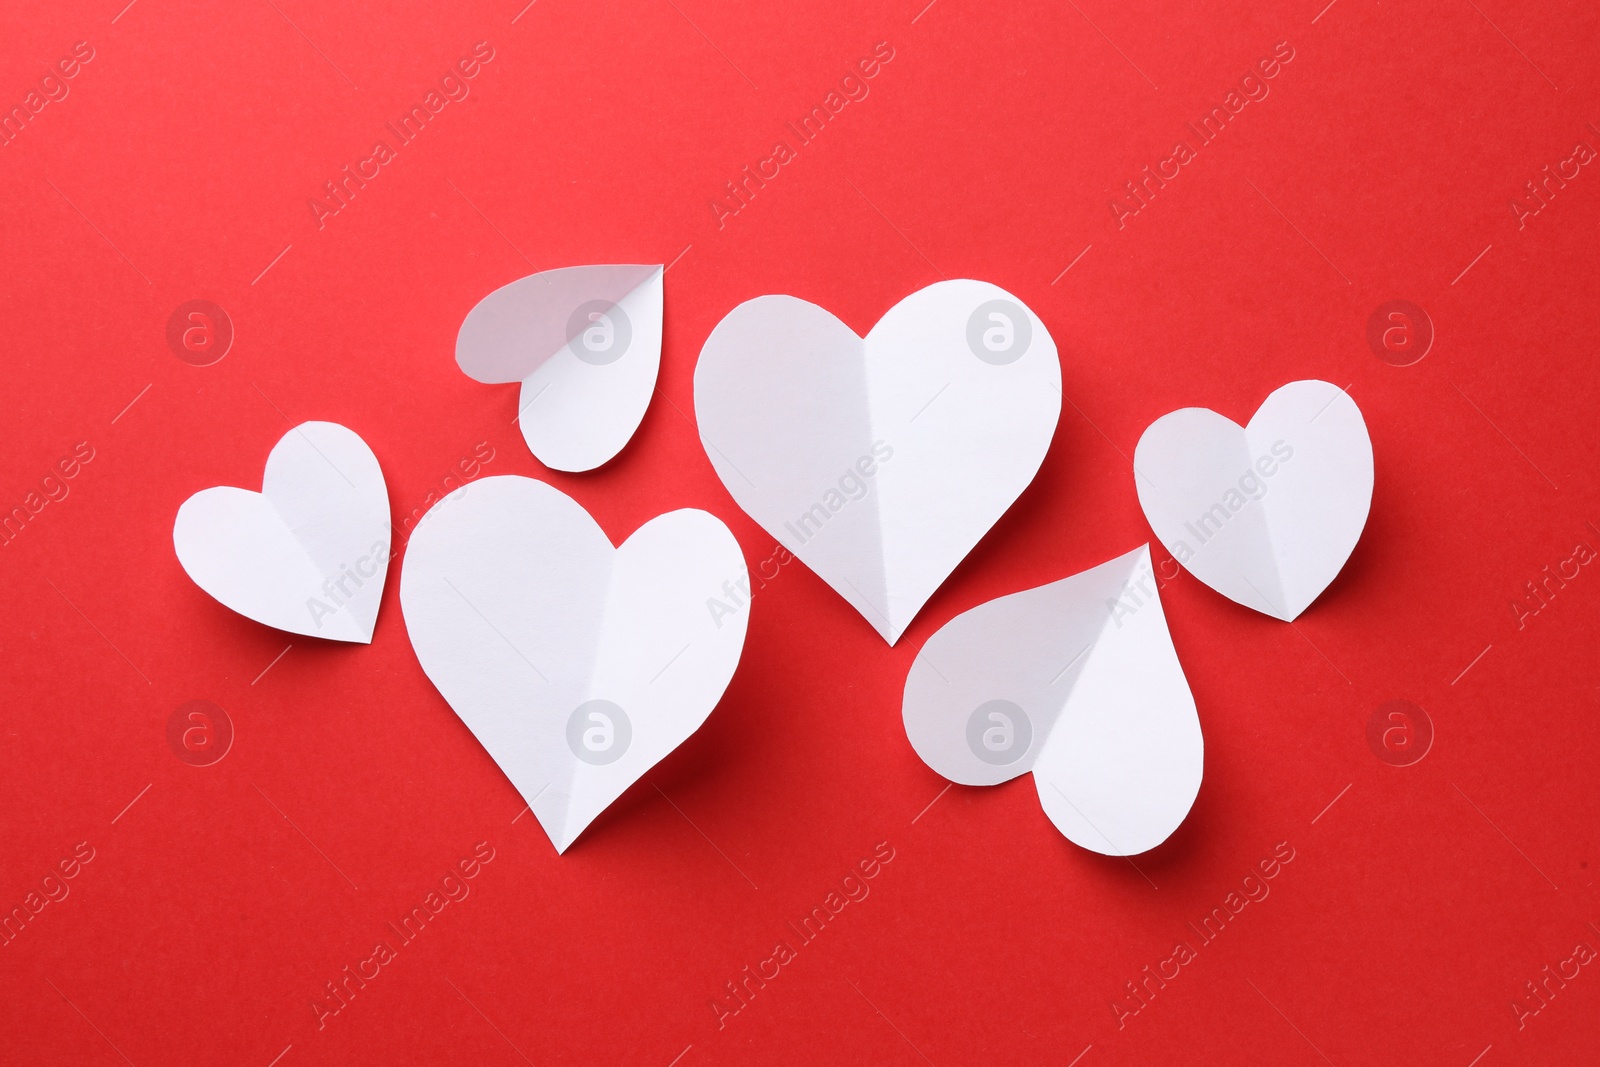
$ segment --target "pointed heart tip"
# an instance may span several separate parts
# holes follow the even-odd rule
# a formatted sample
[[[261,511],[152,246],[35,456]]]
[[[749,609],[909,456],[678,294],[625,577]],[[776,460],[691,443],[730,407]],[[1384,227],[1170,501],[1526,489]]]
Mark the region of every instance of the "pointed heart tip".
[[[550,812],[551,818],[547,823],[545,816],[535,809],[534,814],[545,834],[558,855],[563,855],[576,841],[587,827],[587,822],[575,828],[568,824],[568,817],[564,810]]]
[[[863,613],[872,627],[886,642],[891,647],[895,646],[899,639],[903,637],[913,619],[907,619],[901,622],[870,615]]]
[[[370,645],[374,639],[376,620],[366,626],[356,623],[349,627],[343,628],[343,632],[336,633],[328,632],[312,632],[305,630],[283,630],[283,632],[334,643]]]
[[[587,828],[587,823],[583,827],[558,835],[551,835],[550,839],[558,855],[563,855],[582,835],[583,831]]]
[[[1293,623],[1305,611],[1309,604],[1295,608],[1287,609],[1280,609],[1275,605],[1271,605],[1269,610],[1263,613],[1286,623]]]

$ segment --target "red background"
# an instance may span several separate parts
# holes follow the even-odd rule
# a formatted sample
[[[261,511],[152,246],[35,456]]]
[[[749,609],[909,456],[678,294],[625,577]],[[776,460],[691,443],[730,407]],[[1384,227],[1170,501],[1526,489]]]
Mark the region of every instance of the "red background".
[[[5,699],[0,704],[0,907],[10,911],[82,840],[96,856],[0,953],[0,1058],[9,1063],[436,1064],[1027,1063],[1530,1064],[1593,1062],[1600,973],[1587,966],[1521,1027],[1510,1003],[1595,930],[1598,576],[1585,569],[1521,626],[1510,602],[1581,542],[1600,544],[1595,422],[1600,173],[1588,166],[1520,228],[1510,200],[1596,130],[1600,16],[1592,4],[1488,0],[1159,4],[824,0],[795,7],[688,0],[316,4],[301,0],[69,0],[13,13],[0,48],[0,103],[11,108],[81,39],[96,56],[0,153],[4,454],[0,506],[15,507],[82,440],[96,456],[0,553]],[[544,477],[585,504],[616,541],[665,509],[703,506],[730,523],[754,568],[774,547],[718,484],[691,423],[693,361],[718,318],[750,296],[788,292],[822,304],[863,333],[894,301],[944,275],[995,281],[1031,304],[1060,346],[1067,404],[1044,470],[892,649],[803,566],[792,564],[756,596],[742,667],[707,723],[557,858],[519,797],[418,669],[397,606],[397,558],[370,648],[292,639],[231,614],[187,581],[169,543],[180,501],[214,483],[257,487],[266,452],[293,421],[332,419],[359,431],[381,460],[398,522],[481,440],[496,453],[484,472]],[[1145,425],[1176,406],[1208,405],[1242,422],[1276,386],[1306,376],[1347,385],[1369,421],[1378,470],[1370,523],[1341,577],[1293,627],[1235,606],[1183,574],[1161,592],[1206,731],[1206,779],[1187,822],[1137,865],[1074,848],[1044,818],[1031,782],[949,792],[906,743],[898,703],[911,658],[936,627],[976,603],[1096,565],[1149,539],[1127,459]],[[511,425],[517,390],[471,383],[452,361],[456,327],[483,294],[534,269],[603,261],[670,263],[661,389],[632,445],[599,473],[546,472]],[[320,230],[307,203],[480,40],[496,57],[399,157]],[[721,1028],[710,1002],[881,841],[895,850],[870,890]],[[895,57],[799,158],[720,228],[708,203],[882,40]],[[1283,40],[1296,58],[1120,231],[1107,202]],[[482,840],[496,857],[424,933],[320,1029],[312,1001]],[[1121,1028],[1111,1004],[1283,841],[1296,856],[1218,938]],[[167,349],[167,316],[196,297],[223,305],[238,335],[223,361],[195,368]],[[1399,369],[1368,348],[1366,319],[1394,297],[1425,307],[1438,332],[1426,359]],[[1391,767],[1367,744],[1367,719],[1393,698],[1420,704],[1438,735],[1420,764]],[[187,766],[167,744],[167,720],[191,698],[219,703],[237,732],[221,763]]]

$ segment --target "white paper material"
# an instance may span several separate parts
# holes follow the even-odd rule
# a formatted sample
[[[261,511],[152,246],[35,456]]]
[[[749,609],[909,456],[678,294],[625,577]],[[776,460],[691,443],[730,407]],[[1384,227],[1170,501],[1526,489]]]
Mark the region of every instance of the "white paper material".
[[[1371,442],[1360,409],[1344,391],[1326,381],[1304,380],[1287,384],[1270,395],[1245,428],[1206,408],[1186,408],[1163,416],[1146,429],[1137,446],[1134,461],[1138,498],[1154,533],[1175,559],[1200,581],[1243,606],[1291,622],[1333,581],[1356,545],[1369,513],[1374,477]]]
[[[720,322],[702,348],[695,375],[695,403],[701,441],[719,477],[740,507],[849,602],[892,646],[930,596],[1027,486],[1040,466],[1056,428],[1062,398],[1057,350],[1043,323],[1021,301],[988,282],[957,280],[937,283],[911,295],[889,310],[864,339],[823,308],[790,296],[763,296],[739,305]]]
[[[994,785],[1031,771],[1045,813],[1066,837],[1086,849],[1112,856],[1135,855],[1159,845],[1182,823],[1198,793],[1203,771],[1203,741],[1195,704],[1168,632],[1147,545],[1102,565],[1044,586],[992,600],[954,618],[928,640],[908,673],[902,713],[908,737],[920,757],[939,774],[965,785]]]
[[[516,475],[481,478],[453,492],[423,516],[409,539],[399,596],[411,644],[427,676],[527,801],[558,852],[563,852],[604,809],[700,726],[722,695],[741,656],[748,612],[724,610],[728,590],[747,586],[742,550],[721,521],[702,510],[682,509],[653,518],[617,548],[581,505],[546,483]]]
[[[564,471],[586,471],[602,465],[619,453],[639,427],[655,388],[662,344],[664,271],[660,265],[607,265],[560,268],[523,277],[489,294],[468,313],[457,336],[457,363],[468,376],[485,383],[522,382],[518,421],[530,450],[545,466]]]
[[[305,422],[286,433],[269,452],[260,493],[233,487],[211,487],[189,497],[179,509],[173,531],[174,549],[183,568],[201,589],[229,608],[253,620],[287,632],[342,641],[371,643],[389,559],[390,515],[386,486],[376,457],[357,433],[332,422]]]

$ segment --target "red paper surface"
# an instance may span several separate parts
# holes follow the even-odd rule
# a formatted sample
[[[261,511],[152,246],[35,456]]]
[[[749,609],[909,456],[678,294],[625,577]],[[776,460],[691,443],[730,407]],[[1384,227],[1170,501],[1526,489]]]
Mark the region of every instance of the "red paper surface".
[[[1169,4],[905,2],[368,3],[74,0],[12,11],[0,49],[0,105],[27,109],[0,147],[4,454],[0,506],[32,508],[0,550],[5,698],[0,704],[0,908],[26,913],[0,951],[0,1061],[22,1064],[994,1063],[1551,1064],[1594,1060],[1600,967],[1574,958],[1600,946],[1595,845],[1600,578],[1574,552],[1600,543],[1595,422],[1600,165],[1574,163],[1574,145],[1597,146],[1597,9],[1577,2]],[[381,460],[402,534],[475,449],[493,453],[476,473],[541,476],[582,502],[616,541],[661,511],[698,505],[726,520],[767,582],[756,594],[742,667],[708,723],[558,858],[513,789],[420,672],[397,609],[398,556],[370,648],[292,639],[229,613],[186,579],[169,541],[180,501],[210,484],[256,486],[271,443],[305,419],[333,419],[360,432]],[[950,789],[913,754],[899,721],[902,680],[927,635],[962,609],[1096,565],[1149,539],[1127,461],[1144,426],[1174,407],[1204,404],[1243,422],[1274,387],[1305,376],[1349,386],[1371,428],[1378,472],[1370,522],[1343,575],[1292,627],[1248,611],[1179,574],[1161,592],[1206,732],[1206,779],[1190,817],[1166,845],[1129,863],[1076,849],[1047,823],[1031,784]],[[787,292],[824,305],[862,333],[897,299],[944,276],[992,280],[1029,302],[1056,338],[1068,400],[1044,470],[892,649],[798,562],[772,573],[773,540],[736,509],[705,458],[691,420],[694,358],[720,316],[754,295]],[[670,262],[661,389],[632,445],[600,472],[574,476],[542,470],[512,424],[517,390],[474,384],[454,366],[455,329],[478,298],[531,270],[589,262]],[[335,212],[308,207],[380,140],[476,47],[475,74]],[[1425,759],[1405,767],[1367,733],[1373,713],[1395,699],[1421,707],[1435,735]],[[1368,318],[1396,298],[1424,308],[1436,334],[1420,363],[1385,349],[1368,344]],[[221,707],[235,735],[224,759],[195,767],[193,752],[169,723],[193,699]],[[191,299],[225,308],[234,337],[220,362],[185,349],[167,321]],[[893,856],[812,942],[790,929],[876,849]],[[392,930],[476,850],[494,857],[408,942]],[[790,126],[808,113],[861,89],[804,145]],[[1195,154],[1161,187],[1154,174],[1183,138]],[[1216,106],[1229,121],[1207,144],[1189,127]],[[747,166],[770,177],[714,210]],[[794,956],[759,988],[757,974],[782,940]],[[93,58],[40,87],[79,41]],[[1275,76],[1239,88],[1276,51]],[[877,51],[873,78],[840,83]]]

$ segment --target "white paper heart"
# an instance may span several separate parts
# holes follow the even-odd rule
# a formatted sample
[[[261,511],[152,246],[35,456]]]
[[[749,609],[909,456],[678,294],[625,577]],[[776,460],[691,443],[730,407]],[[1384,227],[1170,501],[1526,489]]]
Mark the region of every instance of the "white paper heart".
[[[1291,622],[1334,580],[1356,545],[1369,513],[1374,480],[1372,445],[1360,409],[1344,391],[1327,382],[1302,379],[1272,392],[1245,428],[1207,408],[1187,408],[1167,414],[1150,425],[1139,440],[1134,460],[1138,498],[1154,533],[1175,559],[1200,581],[1245,607]]]
[[[174,547],[181,565],[198,587],[229,608],[253,620],[292,633],[350,642],[371,643],[389,559],[390,529],[387,490],[377,459],[359,435],[339,424],[308,421],[287,432],[269,452],[260,493],[233,487],[212,487],[192,495],[179,508],[173,530]]]
[[[663,320],[663,268],[659,265],[606,265],[560,268],[523,277],[494,291],[472,308],[461,325],[457,340],[457,364],[473,379],[487,383],[522,382],[518,420],[530,450],[545,466],[564,471],[585,471],[600,466],[620,452],[640,425],[654,390],[659,368]]]
[[[928,640],[908,673],[902,715],[909,739],[920,757],[936,772],[963,785],[994,785],[1031,771],[1044,811],[1063,835],[1086,849],[1112,856],[1134,855],[1159,845],[1183,822],[1198,792],[1203,772],[1203,741],[1196,708],[1168,631],[1146,545],[1102,565],[1044,586],[991,600],[954,618]]]
[[[652,518],[617,549],[581,505],[546,483],[517,475],[482,478],[453,492],[423,516],[408,542],[399,596],[410,641],[426,674],[526,800],[559,853],[565,850],[606,807],[699,727],[723,694],[741,655],[747,612],[719,610],[728,590],[748,583],[741,549],[723,523],[703,510],[683,509]]]
[[[1043,323],[1015,297],[988,283],[962,280],[937,283],[909,296],[889,310],[863,340],[828,311],[792,296],[765,296],[740,304],[719,323],[702,348],[695,374],[695,405],[702,442],[719,477],[740,507],[859,611],[893,645],[926,601],[1034,478],[1055,431],[1062,397],[1056,348]]]

